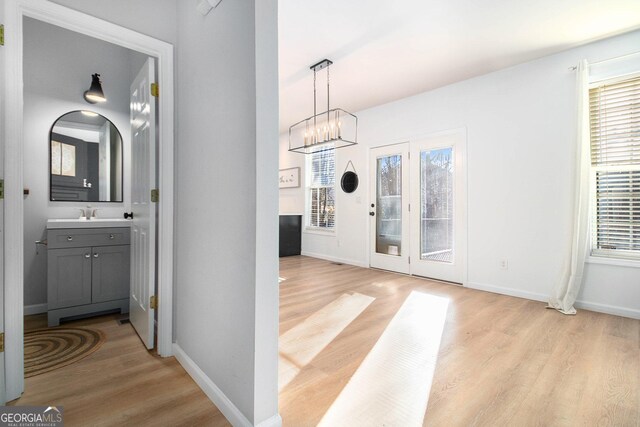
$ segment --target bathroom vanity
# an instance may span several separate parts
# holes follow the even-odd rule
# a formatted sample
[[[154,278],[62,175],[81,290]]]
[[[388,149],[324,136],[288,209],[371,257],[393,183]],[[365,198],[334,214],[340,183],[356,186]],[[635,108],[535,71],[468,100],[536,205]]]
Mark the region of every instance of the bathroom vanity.
[[[92,219],[90,220],[48,220],[47,225],[48,257],[47,278],[48,304],[48,326],[57,326],[62,318],[95,314],[119,309],[121,313],[127,313],[129,309],[130,263],[130,221],[122,219]]]

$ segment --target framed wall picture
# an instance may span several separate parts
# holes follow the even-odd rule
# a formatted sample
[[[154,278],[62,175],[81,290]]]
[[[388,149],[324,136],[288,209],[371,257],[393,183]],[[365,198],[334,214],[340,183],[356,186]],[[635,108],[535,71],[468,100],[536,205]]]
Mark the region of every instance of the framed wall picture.
[[[286,188],[296,188],[300,187],[300,167],[293,167],[295,168],[281,169],[279,172],[279,189]]]

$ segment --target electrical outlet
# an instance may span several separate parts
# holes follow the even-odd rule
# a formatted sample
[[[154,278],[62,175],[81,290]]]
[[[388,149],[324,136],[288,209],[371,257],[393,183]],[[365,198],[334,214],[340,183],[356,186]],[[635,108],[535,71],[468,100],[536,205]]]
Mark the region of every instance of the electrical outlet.
[[[504,270],[508,270],[508,260],[504,259],[501,259],[499,263],[500,269]]]

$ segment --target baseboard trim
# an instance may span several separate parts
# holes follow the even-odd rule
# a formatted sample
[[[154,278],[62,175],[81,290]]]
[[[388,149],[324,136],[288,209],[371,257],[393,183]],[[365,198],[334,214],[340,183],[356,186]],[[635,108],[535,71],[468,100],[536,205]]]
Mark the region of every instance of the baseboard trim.
[[[577,308],[585,310],[625,317],[636,319],[640,319],[640,310],[631,309],[622,307],[584,301],[575,301],[577,302],[573,305]]]
[[[44,313],[46,313],[48,309],[48,305],[49,304],[45,303],[43,304],[39,304],[24,306],[24,315],[34,315]]]
[[[514,288],[501,287],[492,285],[483,284],[475,282],[468,282],[465,287],[478,290],[490,292],[498,294],[510,296],[532,300],[536,301],[547,302],[549,298],[549,295],[530,292]]]
[[[527,299],[547,303],[550,295],[534,293],[517,289],[470,282],[465,286],[471,289],[486,291],[494,293]],[[640,310],[633,309],[586,301],[579,300],[574,303],[575,308],[591,311],[636,319],[640,319]]]
[[[199,367],[184,351],[177,343],[173,343],[173,350],[174,356],[196,383],[227,419],[234,427],[255,427],[219,388]],[[258,427],[281,427],[282,421],[279,414],[276,415],[258,424]]]
[[[369,268],[369,264],[353,260],[345,259],[328,255],[309,252],[307,251],[301,251],[301,255],[324,260],[334,262],[351,265],[364,268]]]
[[[177,343],[173,343],[173,349],[174,355],[178,361],[197,384],[222,413],[233,426],[240,427],[253,427],[253,425],[231,401],[217,386],[181,348]]]
[[[263,421],[256,426],[258,427],[282,427],[282,420],[281,415],[277,414],[272,417],[268,419]]]

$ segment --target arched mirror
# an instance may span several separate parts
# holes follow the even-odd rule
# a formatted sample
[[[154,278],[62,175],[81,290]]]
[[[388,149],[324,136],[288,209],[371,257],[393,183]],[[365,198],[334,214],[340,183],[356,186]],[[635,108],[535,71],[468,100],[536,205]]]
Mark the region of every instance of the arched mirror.
[[[113,123],[102,115],[89,111],[72,111],[58,118],[53,124],[50,134],[50,201],[96,202],[123,202],[123,146],[121,134]]]

